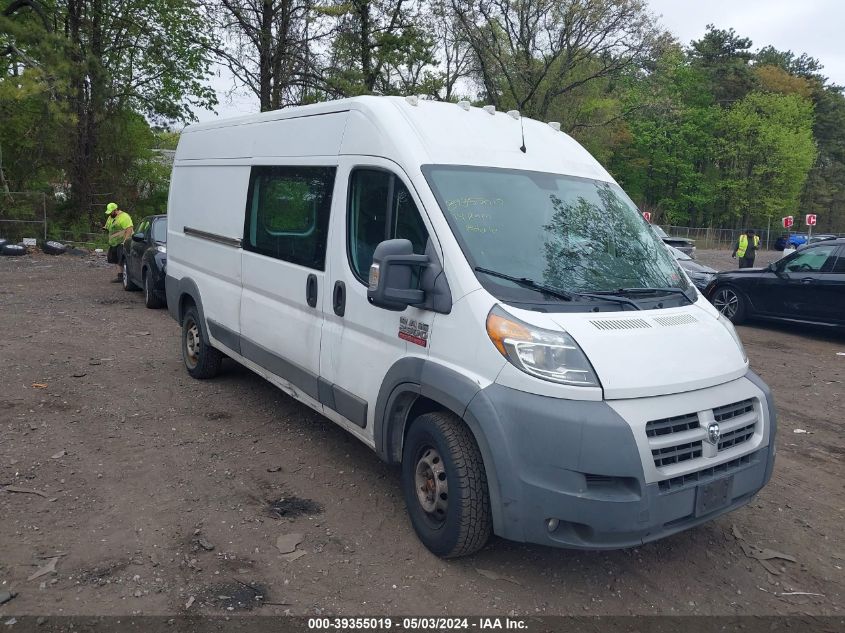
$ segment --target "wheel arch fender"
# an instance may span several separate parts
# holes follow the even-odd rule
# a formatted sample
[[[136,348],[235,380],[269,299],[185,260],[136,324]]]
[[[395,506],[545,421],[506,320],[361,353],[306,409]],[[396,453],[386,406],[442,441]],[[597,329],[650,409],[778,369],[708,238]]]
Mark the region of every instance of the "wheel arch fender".
[[[196,307],[199,315],[200,325],[203,334],[207,339],[207,329],[203,306],[199,290],[195,282],[186,276],[178,280],[168,275],[165,280],[166,295],[168,310],[173,318],[181,325],[188,305],[192,302]]]
[[[480,450],[487,480],[495,533],[499,533],[504,521],[501,499],[501,488],[491,443],[504,441],[504,437],[498,437],[499,427],[497,420],[489,419],[487,415],[481,420],[469,410],[470,405],[482,389],[478,383],[451,368],[431,360],[417,357],[408,357],[399,360],[389,369],[382,383],[374,412],[374,434],[375,448],[380,458],[388,463],[396,464],[401,462],[404,440],[411,421],[423,413],[438,409],[450,411],[459,417],[469,428]],[[484,411],[494,416],[495,411]]]

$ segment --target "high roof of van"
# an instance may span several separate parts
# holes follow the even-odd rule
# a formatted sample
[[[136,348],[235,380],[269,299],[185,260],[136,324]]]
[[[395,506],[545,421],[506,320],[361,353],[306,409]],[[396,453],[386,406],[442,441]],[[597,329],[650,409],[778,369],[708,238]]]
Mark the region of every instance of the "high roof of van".
[[[177,161],[208,158],[273,156],[375,155],[390,159],[404,166],[431,164],[458,164],[495,167],[568,174],[613,182],[611,176],[579,143],[550,124],[491,109],[414,98],[362,96],[192,125],[185,128],[176,157]]]

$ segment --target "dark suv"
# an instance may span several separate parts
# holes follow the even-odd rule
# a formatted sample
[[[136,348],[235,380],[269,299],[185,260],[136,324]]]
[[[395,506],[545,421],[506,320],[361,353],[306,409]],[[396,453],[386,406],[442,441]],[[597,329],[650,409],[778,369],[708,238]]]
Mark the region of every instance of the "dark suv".
[[[145,304],[148,308],[160,308],[166,305],[165,285],[167,222],[166,215],[146,216],[136,228],[136,232],[124,243],[123,284],[126,291],[143,289]]]

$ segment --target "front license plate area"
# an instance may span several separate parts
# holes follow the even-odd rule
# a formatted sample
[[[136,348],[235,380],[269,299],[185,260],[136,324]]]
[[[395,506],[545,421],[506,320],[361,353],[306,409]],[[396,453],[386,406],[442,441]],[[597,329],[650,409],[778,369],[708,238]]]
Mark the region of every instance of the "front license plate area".
[[[709,514],[728,505],[730,501],[733,480],[733,476],[724,478],[702,485],[697,488],[696,502],[696,516],[701,516]]]

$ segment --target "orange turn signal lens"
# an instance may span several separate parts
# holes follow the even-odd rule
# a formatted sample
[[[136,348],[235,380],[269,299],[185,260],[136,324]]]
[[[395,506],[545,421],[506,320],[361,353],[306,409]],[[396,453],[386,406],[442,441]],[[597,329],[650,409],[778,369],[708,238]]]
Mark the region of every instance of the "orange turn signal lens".
[[[505,317],[495,311],[491,311],[486,322],[486,327],[488,335],[493,343],[503,356],[508,357],[504,344],[505,339],[531,341],[532,337],[529,330],[521,324]]]

